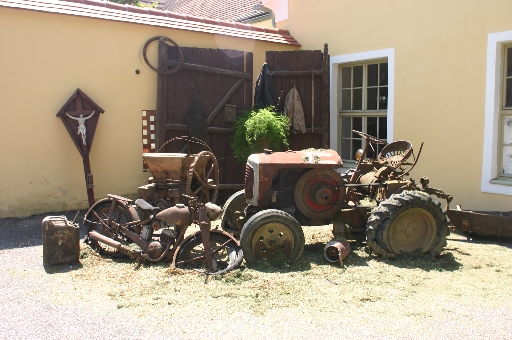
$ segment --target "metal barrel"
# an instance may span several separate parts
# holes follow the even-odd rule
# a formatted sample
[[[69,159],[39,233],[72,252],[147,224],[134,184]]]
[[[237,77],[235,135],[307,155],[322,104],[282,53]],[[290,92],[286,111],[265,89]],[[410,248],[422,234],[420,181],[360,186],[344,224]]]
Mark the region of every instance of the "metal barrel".
[[[327,261],[331,263],[334,263],[339,261],[342,266],[343,264],[343,260],[347,257],[351,250],[350,245],[347,241],[341,241],[334,239],[328,242],[324,248],[324,256]]]

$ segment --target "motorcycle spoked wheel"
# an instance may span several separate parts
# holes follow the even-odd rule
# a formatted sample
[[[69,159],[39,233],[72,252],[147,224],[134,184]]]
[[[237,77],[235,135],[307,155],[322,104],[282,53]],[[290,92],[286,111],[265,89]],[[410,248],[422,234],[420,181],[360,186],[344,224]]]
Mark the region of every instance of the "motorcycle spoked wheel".
[[[243,262],[243,253],[241,248],[237,242],[224,234],[215,232],[210,232],[210,247],[212,251],[217,251],[212,255],[214,271],[212,272],[207,271],[205,256],[205,249],[202,240],[202,236],[199,232],[185,242],[180,248],[176,257],[176,267],[184,269],[191,269],[199,271],[212,276],[224,274],[238,267]]]
[[[112,203],[110,200],[99,203],[90,210],[89,210],[84,219],[84,226],[85,224],[87,234],[91,231],[95,231],[103,235],[111,238],[124,244],[130,243],[130,240],[119,234],[114,233],[100,222],[97,216],[91,211],[93,210],[106,224]],[[135,217],[120,203],[116,203],[112,213],[111,221],[120,224],[125,224],[134,221]],[[91,247],[103,255],[118,256],[123,257],[127,256],[118,251],[118,250],[105,244],[88,237],[86,242],[90,243]]]

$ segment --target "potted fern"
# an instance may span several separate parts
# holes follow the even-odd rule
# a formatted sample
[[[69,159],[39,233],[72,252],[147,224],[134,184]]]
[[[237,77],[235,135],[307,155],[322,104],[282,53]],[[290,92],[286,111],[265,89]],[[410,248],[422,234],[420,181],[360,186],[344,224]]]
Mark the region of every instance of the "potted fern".
[[[273,107],[267,107],[245,112],[237,118],[233,126],[234,132],[231,145],[237,162],[246,162],[248,156],[254,153],[259,153],[266,149],[270,149],[274,151],[280,151],[288,147],[289,123],[288,118],[275,111]]]

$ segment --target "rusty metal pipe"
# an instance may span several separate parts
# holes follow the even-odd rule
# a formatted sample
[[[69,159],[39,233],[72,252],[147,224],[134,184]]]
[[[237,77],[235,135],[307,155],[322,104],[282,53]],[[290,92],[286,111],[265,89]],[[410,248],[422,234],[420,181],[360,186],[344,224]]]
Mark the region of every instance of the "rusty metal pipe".
[[[324,256],[327,261],[331,263],[340,262],[341,266],[343,266],[343,260],[347,257],[351,250],[350,244],[346,241],[341,241],[334,239],[328,242],[324,248]]]
[[[138,256],[137,252],[131,250],[123,245],[119,242],[113,239],[98,233],[98,232],[94,231],[90,231],[89,233],[89,237],[94,240],[105,244],[118,250],[122,253],[127,255],[133,258],[137,258]]]

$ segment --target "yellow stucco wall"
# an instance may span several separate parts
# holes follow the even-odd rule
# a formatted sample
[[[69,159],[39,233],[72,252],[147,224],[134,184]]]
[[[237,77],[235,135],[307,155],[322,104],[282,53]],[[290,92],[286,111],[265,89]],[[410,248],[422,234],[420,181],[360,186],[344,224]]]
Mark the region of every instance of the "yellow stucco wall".
[[[0,126],[0,217],[25,216],[40,213],[87,208],[87,201],[82,160],[62,122],[55,115],[78,87],[105,110],[99,121],[90,157],[95,187],[95,198],[99,199],[110,193],[121,195],[134,195],[147,176],[141,171],[141,110],[156,109],[156,74],[145,67],[140,56],[140,51],[145,42],[153,36],[163,35],[175,40],[178,45],[186,47],[222,48],[254,52],[254,81],[264,61],[266,50],[288,50],[294,48],[287,45],[126,23],[0,7],[0,39],[1,43],[0,64],[0,112],[2,119]],[[156,52],[150,57],[156,65]],[[135,72],[136,68],[142,71],[138,76]]]
[[[487,40],[490,33],[512,30],[512,1],[506,0],[390,0],[386,1],[364,0],[316,0],[288,0],[288,20],[277,23],[279,28],[288,29],[301,44],[303,49],[321,49],[322,43],[328,43],[331,57],[385,49],[394,49],[395,62],[394,125],[394,139],[409,139],[418,150],[422,140],[426,142],[418,165],[411,174],[415,179],[427,174],[432,186],[441,188],[453,195],[455,204],[461,204],[464,209],[512,211],[512,196],[481,193],[482,160],[484,135],[484,117],[486,85]]]

